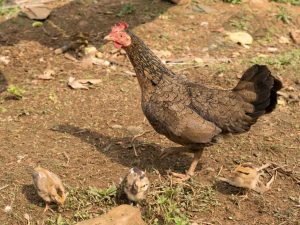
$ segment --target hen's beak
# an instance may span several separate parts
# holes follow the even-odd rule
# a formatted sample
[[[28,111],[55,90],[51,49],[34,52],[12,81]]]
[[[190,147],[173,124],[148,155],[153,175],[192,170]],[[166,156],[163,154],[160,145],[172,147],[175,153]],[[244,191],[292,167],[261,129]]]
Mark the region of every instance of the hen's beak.
[[[104,40],[111,41],[113,41],[112,37],[109,35],[108,35],[104,37]]]

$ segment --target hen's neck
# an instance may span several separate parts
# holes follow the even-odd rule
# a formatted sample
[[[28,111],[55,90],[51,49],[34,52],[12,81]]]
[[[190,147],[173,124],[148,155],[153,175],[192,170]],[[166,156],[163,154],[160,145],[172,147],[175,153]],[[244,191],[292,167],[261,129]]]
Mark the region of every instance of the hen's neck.
[[[131,36],[131,45],[124,48],[134,68],[140,85],[142,90],[143,95],[151,92],[164,76],[175,77],[176,75],[166,67],[158,57],[146,46],[142,40],[130,32],[126,32]]]

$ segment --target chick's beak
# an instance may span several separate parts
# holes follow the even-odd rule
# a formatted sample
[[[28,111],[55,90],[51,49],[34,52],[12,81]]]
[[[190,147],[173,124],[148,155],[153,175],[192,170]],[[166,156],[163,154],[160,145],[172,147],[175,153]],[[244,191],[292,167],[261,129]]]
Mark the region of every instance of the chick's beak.
[[[104,37],[104,40],[111,41],[113,41],[113,38],[109,35],[108,35]]]

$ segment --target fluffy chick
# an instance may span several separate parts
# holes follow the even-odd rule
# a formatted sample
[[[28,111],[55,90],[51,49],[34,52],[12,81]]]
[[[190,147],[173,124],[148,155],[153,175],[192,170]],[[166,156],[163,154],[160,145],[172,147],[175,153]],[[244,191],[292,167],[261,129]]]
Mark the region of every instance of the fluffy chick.
[[[65,189],[59,177],[55,174],[45,169],[38,166],[34,170],[32,174],[33,182],[36,188],[38,195],[45,201],[46,205],[44,210],[44,214],[49,208],[49,204],[53,202],[57,204],[59,206],[63,206],[64,203],[66,199]]]
[[[254,164],[247,162],[249,163],[245,163],[241,164],[237,167],[235,169],[232,173],[232,175],[229,179],[221,177],[218,177],[219,180],[229,183],[230,185],[242,188],[250,189],[255,191],[261,194],[270,189],[270,184],[274,181],[275,177],[275,176],[272,177],[269,182],[265,185],[260,181],[260,177],[263,173],[262,174],[262,170],[270,166],[270,164],[266,164],[260,167],[257,167],[253,165]]]
[[[145,172],[135,167],[130,169],[129,173],[123,180],[121,185],[123,188],[123,190],[129,200],[134,202],[138,202],[144,199],[145,199],[147,190],[148,190],[150,184],[149,180],[146,176]]]

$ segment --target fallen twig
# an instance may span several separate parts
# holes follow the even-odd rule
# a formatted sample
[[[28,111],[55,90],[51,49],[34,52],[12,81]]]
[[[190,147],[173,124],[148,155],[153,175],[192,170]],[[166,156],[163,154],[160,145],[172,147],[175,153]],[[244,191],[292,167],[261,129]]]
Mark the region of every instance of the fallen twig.
[[[151,130],[146,130],[148,131],[145,131],[141,133],[134,136],[131,141],[131,145],[133,143],[135,139],[144,135],[147,133],[151,132]]]
[[[223,169],[223,165],[221,165],[221,167],[218,172],[217,174],[217,178],[221,173],[221,172]]]
[[[1,187],[0,186],[0,191],[8,187],[10,185],[5,185]]]
[[[67,166],[68,166],[70,161],[70,157],[68,156],[66,152],[64,152],[62,153],[67,160],[66,165]]]
[[[282,168],[287,167],[287,165],[281,166],[277,164],[273,163],[272,162],[271,166],[275,167],[271,169],[274,171],[276,171],[287,176],[291,177],[296,183],[300,185],[300,179],[294,175],[293,170],[287,170]]]

